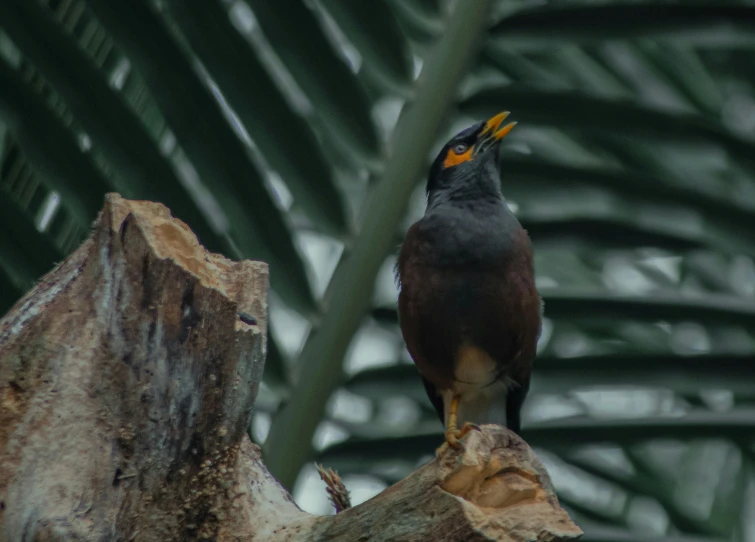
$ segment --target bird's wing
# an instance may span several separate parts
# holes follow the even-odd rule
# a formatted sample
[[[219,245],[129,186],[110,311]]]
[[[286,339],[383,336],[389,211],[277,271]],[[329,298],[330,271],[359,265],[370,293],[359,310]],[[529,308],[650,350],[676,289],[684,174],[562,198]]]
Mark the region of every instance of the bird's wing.
[[[419,241],[417,224],[415,223],[409,229],[402,244],[394,270],[396,282],[399,288],[398,309],[398,317],[401,331],[408,350],[413,360],[423,357],[419,342],[419,321],[415,298],[417,294],[416,287],[417,274],[416,263],[413,256],[418,249]]]
[[[423,377],[421,377],[427,394],[430,401],[432,405],[436,411],[442,423],[445,423],[445,415],[443,398],[439,395],[437,390],[434,385],[430,381]]]
[[[421,250],[422,241],[418,225],[414,224],[408,231],[400,252],[396,268],[396,274],[400,284],[398,311],[400,327],[407,349],[422,376],[429,399],[443,420],[443,400],[438,394],[438,387],[450,387],[453,376],[453,354],[451,346],[452,336],[459,330],[449,330],[449,333],[442,333],[446,320],[442,316],[442,311],[436,307],[439,298],[437,291],[439,277],[435,276],[432,270],[422,265],[418,256]]]

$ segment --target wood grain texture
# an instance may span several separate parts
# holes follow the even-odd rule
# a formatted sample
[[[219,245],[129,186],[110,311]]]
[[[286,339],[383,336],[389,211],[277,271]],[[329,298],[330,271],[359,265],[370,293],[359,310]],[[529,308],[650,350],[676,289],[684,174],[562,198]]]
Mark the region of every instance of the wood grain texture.
[[[405,479],[363,504],[336,515],[333,519],[317,519],[310,538],[292,538],[297,541],[373,541],[418,542],[422,541],[457,542],[536,542],[573,540],[583,534],[559,505],[546,471],[527,444],[513,432],[496,425],[483,425],[480,431],[471,431],[464,440],[465,450],[453,450],[421,467]]]
[[[227,470],[234,464],[263,370],[266,335],[268,265],[256,262],[234,262],[204,250],[188,227],[158,203],[128,201],[110,194],[89,240],[47,276],[0,321],[0,511],[0,540],[130,540],[185,540],[215,537],[223,514],[230,510],[234,475]],[[237,317],[238,310],[254,315],[257,325],[247,325]]]

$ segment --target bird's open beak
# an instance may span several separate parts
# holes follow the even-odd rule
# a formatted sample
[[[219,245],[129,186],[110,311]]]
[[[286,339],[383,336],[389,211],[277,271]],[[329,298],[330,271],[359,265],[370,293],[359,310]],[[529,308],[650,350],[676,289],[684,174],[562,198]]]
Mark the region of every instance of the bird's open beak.
[[[504,111],[489,119],[478,136],[478,140],[475,146],[478,153],[488,149],[507,135],[514,127],[517,123],[511,122],[501,127],[502,121],[509,116],[510,112]]]

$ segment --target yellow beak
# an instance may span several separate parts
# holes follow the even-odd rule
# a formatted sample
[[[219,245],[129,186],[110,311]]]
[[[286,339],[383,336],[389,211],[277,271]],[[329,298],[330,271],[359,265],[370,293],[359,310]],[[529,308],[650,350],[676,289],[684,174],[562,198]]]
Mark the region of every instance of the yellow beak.
[[[496,115],[488,120],[479,136],[481,138],[499,140],[506,136],[514,127],[518,123],[514,122],[511,122],[500,128],[499,127],[505,118],[509,117],[510,111],[505,111]]]

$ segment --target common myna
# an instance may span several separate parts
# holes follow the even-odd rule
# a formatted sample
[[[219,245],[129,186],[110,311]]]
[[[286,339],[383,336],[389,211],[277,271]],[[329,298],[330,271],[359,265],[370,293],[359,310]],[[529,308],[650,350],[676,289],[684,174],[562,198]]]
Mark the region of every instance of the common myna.
[[[420,373],[429,397],[446,428],[446,441],[438,450],[439,454],[449,446],[460,447],[459,438],[482,423],[504,423],[513,432],[520,433],[520,412],[529,388],[531,370],[541,329],[542,302],[535,286],[533,256],[529,236],[507,205],[501,190],[499,151],[501,140],[515,126],[514,122],[500,126],[509,113],[504,112],[461,131],[444,146],[431,166],[426,187],[427,205],[424,216],[410,227],[401,248],[396,270],[399,287],[399,317],[402,333],[409,352]]]

